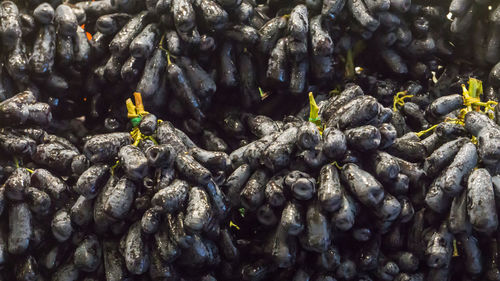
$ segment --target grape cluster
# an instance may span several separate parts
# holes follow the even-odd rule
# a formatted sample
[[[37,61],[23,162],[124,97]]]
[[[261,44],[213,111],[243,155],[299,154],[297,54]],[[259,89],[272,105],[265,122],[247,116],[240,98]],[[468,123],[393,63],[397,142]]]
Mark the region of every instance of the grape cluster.
[[[500,200],[500,106],[499,3],[487,0],[412,1],[408,0],[146,0],[47,1],[0,1],[0,280],[207,280],[355,280],[418,281],[475,280],[500,281],[498,210]]]

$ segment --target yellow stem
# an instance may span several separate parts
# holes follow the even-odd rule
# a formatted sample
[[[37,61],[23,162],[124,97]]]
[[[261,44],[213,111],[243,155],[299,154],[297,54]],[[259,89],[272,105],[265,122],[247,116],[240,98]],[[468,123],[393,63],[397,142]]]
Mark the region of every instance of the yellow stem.
[[[230,220],[229,226],[232,227],[237,228],[235,229],[240,230],[240,227],[231,221]]]
[[[165,38],[165,34],[163,34],[160,40],[159,44],[159,48],[163,50],[165,50],[163,47],[163,43]]]
[[[16,168],[19,168],[20,167],[19,162],[16,156],[13,156],[13,158]]]
[[[261,88],[262,87],[258,87],[259,92],[261,99],[262,100],[266,99],[269,95],[268,93],[263,91]]]
[[[160,41],[159,45],[159,49],[164,51],[166,53],[167,57],[167,61],[168,65],[171,65],[172,64],[171,59],[171,57],[176,58],[175,56],[171,55],[169,51],[163,47],[163,41],[165,37],[165,35],[163,35]]]
[[[471,137],[471,141],[473,144],[477,144],[478,142],[477,138],[474,136]]]
[[[111,172],[111,175],[114,176],[114,171],[116,168],[117,166],[118,168],[119,163],[120,163],[118,159],[115,164],[110,168]]]
[[[455,239],[453,241],[453,257],[457,257],[459,256],[458,252],[457,243]]]
[[[127,112],[127,116],[130,120],[130,118],[134,118],[138,116],[137,114],[136,107],[133,103],[131,99],[129,97],[126,101]]]
[[[143,102],[141,93],[137,92],[134,92],[135,106],[136,106],[137,114],[140,115],[144,116],[148,114],[150,113],[146,111],[145,110]]]
[[[339,170],[342,170],[343,168],[343,166],[339,165],[337,161],[334,161],[332,164],[336,166]]]
[[[434,125],[431,127],[427,129],[416,133],[417,136],[420,137],[431,131],[435,129],[439,124],[435,124],[437,125]]]
[[[404,95],[408,92],[406,91],[402,91],[404,92],[399,92],[394,96],[393,107],[393,111],[398,111],[398,105],[402,107],[404,105],[405,101],[404,101],[405,99],[413,97],[413,95]]]
[[[166,51],[167,57],[167,61],[169,67],[171,64],[172,64],[170,52],[164,49]]]
[[[309,121],[316,125],[318,128],[321,135],[323,130],[323,129],[321,121],[319,117],[319,108],[316,103],[312,92],[309,93],[310,112],[309,117]]]
[[[459,124],[460,125],[464,126],[464,124],[463,120],[462,120],[458,118],[452,118],[446,117],[448,118],[445,118],[444,122],[451,123]]]
[[[345,67],[345,74],[346,78],[350,78],[354,77],[355,72],[354,71],[354,64],[353,53],[352,49],[349,49],[347,52]]]
[[[142,135],[143,134],[139,133],[136,138],[133,144],[131,145],[135,146],[139,146],[138,145],[142,139]]]
[[[309,97],[310,109],[309,119],[314,121],[318,119],[319,108],[315,101],[314,96],[312,92],[309,92],[308,97]]]

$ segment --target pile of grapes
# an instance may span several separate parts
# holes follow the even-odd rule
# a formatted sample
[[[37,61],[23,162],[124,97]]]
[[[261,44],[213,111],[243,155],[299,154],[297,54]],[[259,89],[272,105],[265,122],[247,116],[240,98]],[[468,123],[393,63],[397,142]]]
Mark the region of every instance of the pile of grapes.
[[[497,227],[500,203],[500,4],[494,0],[106,0],[80,1],[76,0],[0,1],[0,280],[43,281],[149,280],[154,281],[274,280],[313,281],[374,280],[393,281],[500,281],[500,234]]]

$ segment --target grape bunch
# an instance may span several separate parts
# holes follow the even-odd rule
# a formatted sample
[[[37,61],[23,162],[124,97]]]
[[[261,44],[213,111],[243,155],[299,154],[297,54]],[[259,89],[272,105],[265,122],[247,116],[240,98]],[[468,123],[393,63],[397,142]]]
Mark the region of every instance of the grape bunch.
[[[391,72],[402,74],[410,73],[414,79],[427,80],[432,70],[436,71],[441,60],[449,58],[452,54],[446,33],[435,31],[447,22],[442,9],[446,2],[435,6],[412,4],[408,1],[294,1],[287,3],[280,1],[257,2],[251,1],[121,1],[101,0],[40,3],[36,1],[14,2],[4,1],[2,5],[2,49],[4,53],[0,95],[2,100],[20,91],[29,90],[51,105],[58,119],[68,119],[85,115],[87,127],[101,126],[106,118],[118,119],[124,127],[127,121],[122,105],[131,92],[140,92],[151,107],[151,111],[162,117],[183,115],[196,121],[205,120],[212,106],[229,105],[252,109],[258,108],[264,98],[269,95],[286,99],[290,91],[299,101],[311,89],[328,91],[344,79],[354,80],[354,59],[367,69],[382,60]],[[381,59],[362,55],[365,48],[365,53],[376,52],[382,54]]]
[[[39,1],[0,1],[0,280],[207,280],[309,280],[320,281],[353,280],[420,281],[475,280],[500,281],[498,211],[500,200],[500,58],[498,54],[499,3],[488,0],[454,0],[433,2],[424,0],[153,0]]]
[[[147,280],[288,280],[446,280],[462,274],[496,280],[495,235],[498,224],[496,205],[499,127],[492,119],[488,104],[470,100],[470,107],[480,107],[479,111],[469,110],[464,103],[481,92],[480,81],[471,79],[461,95],[442,96],[420,110],[417,96],[397,94],[392,110],[354,84],[347,84],[339,95],[313,98],[298,114],[277,121],[265,116],[245,113],[232,115],[232,132],[240,130],[240,147],[227,154],[231,147],[217,135],[233,141],[223,133],[208,129],[192,138],[174,126],[145,111],[140,94],[135,94],[135,103],[126,101],[131,132],[103,128],[106,132],[90,132],[75,144],[50,132],[64,132],[51,118],[49,106],[36,100],[30,92],[20,93],[0,104],[2,117],[11,121],[3,125],[4,144],[2,148],[11,159],[2,164],[4,213],[9,223],[2,228],[4,265],[3,276],[13,279],[48,278],[55,280],[121,280],[138,276]],[[194,141],[215,149],[211,151],[199,147]]]
[[[177,271],[203,269],[217,266],[221,258],[217,237],[228,229],[221,229],[221,222],[229,210],[219,186],[230,164],[229,156],[224,152],[204,150],[196,145],[184,134],[167,121],[159,122],[154,115],[145,112],[139,95],[136,99],[136,104],[129,107],[135,132],[115,132],[87,135],[83,144],[78,147],[65,138],[49,133],[53,130],[50,108],[46,103],[38,103],[31,92],[22,92],[1,103],[2,129],[2,150],[7,153],[2,159],[1,211],[6,215],[1,231],[2,280],[27,280],[51,278],[50,280],[103,280],[121,280],[144,273],[155,281],[164,278],[179,278]]]
[[[244,208],[232,216],[238,227],[235,234],[248,240],[250,256],[254,258],[239,272],[258,274],[243,280],[381,280],[498,280],[497,253],[497,212],[499,148],[497,144],[500,136],[498,125],[493,121],[495,103],[470,100],[483,91],[477,80],[471,79],[461,95],[445,95],[420,108],[425,95],[414,89],[414,95],[406,95],[416,84],[397,94],[392,111],[372,97],[365,95],[358,85],[347,85],[343,92],[318,103],[318,118],[303,119],[303,110],[295,117],[288,117],[283,121],[274,121],[264,116],[245,117],[248,129],[257,139],[229,154],[235,170],[226,182],[227,194],[232,205]],[[314,117],[314,102],[310,113]]]

